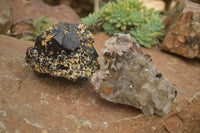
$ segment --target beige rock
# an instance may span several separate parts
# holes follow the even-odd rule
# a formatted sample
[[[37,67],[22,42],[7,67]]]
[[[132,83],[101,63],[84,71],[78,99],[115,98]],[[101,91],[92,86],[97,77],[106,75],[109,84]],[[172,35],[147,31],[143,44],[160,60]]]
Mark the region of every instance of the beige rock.
[[[11,0],[1,0],[0,3],[0,34],[4,34],[7,33],[7,32],[9,29],[11,25],[12,17],[11,8],[10,6]]]
[[[165,28],[165,32],[166,34],[162,44],[161,47],[163,50],[171,52],[191,59],[196,58],[200,58],[200,9],[200,5],[196,3],[194,3],[190,1],[185,0],[185,1],[178,2],[171,12],[169,14],[166,21]]]
[[[141,0],[143,3],[143,5],[150,9],[151,8],[153,8],[158,11],[164,11],[165,9],[165,5],[164,1],[160,0]]]

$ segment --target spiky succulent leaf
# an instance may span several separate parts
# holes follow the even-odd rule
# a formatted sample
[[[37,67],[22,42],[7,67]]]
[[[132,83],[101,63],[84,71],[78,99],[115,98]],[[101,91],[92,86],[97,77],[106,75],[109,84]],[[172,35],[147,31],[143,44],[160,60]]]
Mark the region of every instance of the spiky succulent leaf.
[[[126,33],[120,30],[120,29],[113,26],[112,25],[111,23],[106,22],[103,24],[103,28],[108,35],[112,35],[116,33]]]
[[[89,26],[93,24],[97,24],[96,23],[100,18],[100,13],[92,13],[94,14],[90,13],[86,18],[82,18],[81,20],[83,23],[84,24],[87,26]]]
[[[104,30],[107,34],[112,35],[116,33],[128,33],[141,45],[147,48],[149,48],[154,45],[157,44],[156,39],[158,36],[162,35],[161,31],[163,28],[162,21],[160,18],[159,12],[157,12],[153,9],[148,9],[143,6],[142,7],[142,2],[139,2],[139,0],[117,0],[116,3],[112,2],[112,3],[105,4],[99,11],[99,12],[95,14],[91,14],[87,17],[82,19],[83,23],[88,26],[93,25],[99,20],[103,20],[104,24],[102,25]]]

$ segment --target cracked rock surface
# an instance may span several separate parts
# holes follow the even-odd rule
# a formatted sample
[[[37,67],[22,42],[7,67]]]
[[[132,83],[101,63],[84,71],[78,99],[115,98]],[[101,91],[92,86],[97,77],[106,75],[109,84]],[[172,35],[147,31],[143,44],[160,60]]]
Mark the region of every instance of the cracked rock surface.
[[[0,35],[0,110],[0,132],[19,133],[74,133],[106,133],[121,132],[130,133],[134,132],[139,133],[175,133],[179,132],[186,133],[199,133],[200,129],[199,125],[200,119],[200,88],[199,84],[200,78],[200,64],[198,60],[191,60],[163,52],[156,48],[150,49],[142,49],[144,53],[147,53],[151,55],[157,70],[161,71],[164,76],[174,83],[178,93],[173,104],[170,113],[164,117],[159,117],[156,115],[152,115],[147,118],[142,114],[141,110],[128,106],[120,104],[113,104],[102,99],[95,91],[89,81],[84,81],[71,82],[65,79],[56,78],[49,76],[43,76],[35,74],[31,68],[26,63],[24,59],[25,53],[27,48],[34,45],[34,42],[22,41],[8,36]],[[104,42],[110,37],[103,33],[98,33],[95,37],[95,41],[94,46],[99,54],[99,62],[103,62],[102,50],[104,46]]]
[[[162,76],[163,75],[156,70],[150,55],[142,53],[138,44],[135,43],[129,34],[115,34],[112,38],[108,39],[105,43],[105,48],[103,52],[104,56],[104,61],[101,70],[97,71],[93,76],[91,81],[95,88],[101,96],[103,98],[107,100],[115,103],[119,103],[133,106],[142,110],[144,114],[148,115],[155,114],[161,115],[165,115],[169,113],[171,109],[171,105],[175,97],[177,92],[169,81]]]

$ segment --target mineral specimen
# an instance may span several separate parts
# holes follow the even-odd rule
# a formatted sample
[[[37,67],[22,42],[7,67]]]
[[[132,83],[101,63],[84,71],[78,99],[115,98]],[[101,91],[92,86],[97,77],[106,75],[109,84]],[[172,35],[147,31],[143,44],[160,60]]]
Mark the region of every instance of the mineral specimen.
[[[91,81],[95,88],[102,98],[112,102],[117,103],[125,104],[133,106],[142,110],[144,114],[148,115],[155,114],[161,115],[165,115],[170,112],[172,102],[176,96],[177,92],[174,88],[172,84],[164,78],[160,72],[156,71],[151,58],[149,54],[143,54],[138,44],[136,44],[129,34],[115,34],[114,36],[105,42],[105,48],[103,52],[104,56],[104,61],[101,70],[99,70],[93,74]]]
[[[27,49],[26,56],[25,58],[26,62],[30,64],[34,71],[41,73],[46,73],[56,77],[63,77],[75,81],[78,79],[86,79],[99,68],[99,64],[97,61],[98,54],[97,53],[93,46],[94,38],[90,31],[86,29],[86,27],[82,24],[72,24],[61,22],[57,24],[50,27],[45,31],[38,37],[37,36],[36,42],[34,46]]]

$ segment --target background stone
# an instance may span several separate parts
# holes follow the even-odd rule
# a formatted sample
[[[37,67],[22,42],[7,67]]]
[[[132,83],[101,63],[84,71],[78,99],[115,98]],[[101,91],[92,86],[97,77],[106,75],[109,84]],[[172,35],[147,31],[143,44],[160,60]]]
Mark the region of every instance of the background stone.
[[[162,44],[161,47],[163,50],[178,54],[179,55],[189,58],[200,58],[200,9],[200,4],[194,3],[190,1],[185,0],[178,3],[176,5],[170,13],[168,14],[167,19],[165,25],[165,34],[166,34]]]
[[[32,32],[33,28],[33,20],[36,20],[43,16],[48,15],[47,20],[49,20],[53,22],[54,23],[61,21],[72,23],[77,23],[75,24],[81,23],[80,17],[77,15],[75,11],[73,11],[71,7],[65,5],[51,6],[47,5],[40,1],[36,1],[18,0],[12,0],[13,20],[13,25],[12,23],[11,31],[12,35],[13,35],[19,38],[22,37],[23,34],[26,34]]]
[[[4,34],[7,33],[7,32],[9,29],[11,25],[11,21],[12,17],[11,8],[10,6],[11,0],[1,0],[0,3],[0,34]]]
[[[164,11],[165,9],[165,2],[162,0],[139,0],[143,2],[143,5],[150,9],[151,8],[153,8],[158,11]]]
[[[93,12],[94,0],[42,0],[40,1],[44,1],[44,3],[55,6],[56,5],[62,5],[60,4],[64,5],[69,6],[75,11],[76,11],[77,14],[79,14],[79,16],[84,17],[88,15],[88,14]]]

